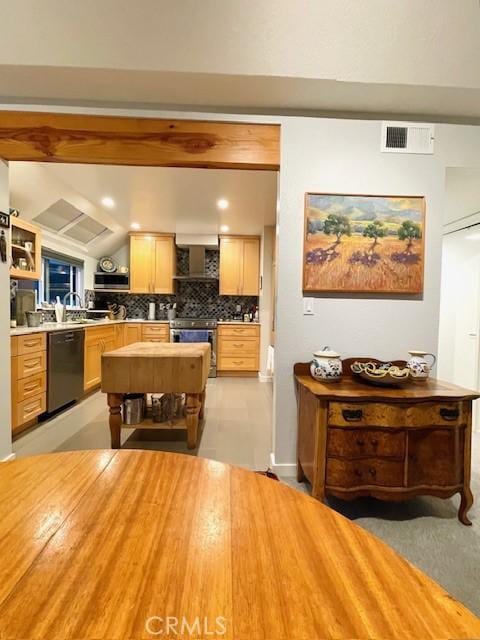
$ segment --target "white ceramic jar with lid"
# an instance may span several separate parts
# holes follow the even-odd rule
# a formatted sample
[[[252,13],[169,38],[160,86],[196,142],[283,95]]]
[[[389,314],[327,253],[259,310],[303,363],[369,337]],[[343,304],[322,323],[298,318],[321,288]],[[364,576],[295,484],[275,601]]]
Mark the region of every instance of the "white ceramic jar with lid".
[[[333,382],[340,381],[342,377],[342,363],[340,354],[330,349],[330,347],[325,347],[321,350],[317,351],[313,354],[313,359],[310,366],[310,371],[313,378],[319,381],[326,382]]]

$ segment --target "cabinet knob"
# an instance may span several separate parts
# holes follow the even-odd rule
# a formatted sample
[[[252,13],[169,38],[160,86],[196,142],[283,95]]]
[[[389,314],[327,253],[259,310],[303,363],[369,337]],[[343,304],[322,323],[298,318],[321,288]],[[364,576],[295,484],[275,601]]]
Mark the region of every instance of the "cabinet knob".
[[[372,438],[371,440],[371,444],[374,448],[375,447],[378,445],[378,440],[376,438]]]
[[[370,468],[369,469],[369,473],[371,476],[375,478],[376,476],[376,469],[372,467]]]
[[[363,439],[359,438],[356,440],[356,444],[359,446],[364,446],[365,443]]]
[[[356,468],[354,472],[356,476],[360,478],[362,477],[362,473],[361,470],[357,469]]]

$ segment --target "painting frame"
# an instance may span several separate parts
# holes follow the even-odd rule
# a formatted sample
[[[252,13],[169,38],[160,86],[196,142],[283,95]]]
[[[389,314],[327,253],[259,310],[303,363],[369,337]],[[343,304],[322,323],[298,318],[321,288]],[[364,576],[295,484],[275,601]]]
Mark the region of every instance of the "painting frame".
[[[425,250],[426,216],[426,195],[382,194],[364,194],[329,192],[306,191],[304,197],[304,221],[302,267],[302,289],[305,294],[380,294],[398,296],[406,295],[417,296],[422,295],[424,290]],[[418,265],[416,269],[416,280],[414,285],[398,287],[393,285],[376,287],[368,286],[332,286],[328,283],[324,286],[312,285],[311,280],[312,266],[308,261],[310,251],[309,244],[309,222],[312,218],[310,214],[312,198],[338,199],[339,198],[351,200],[357,199],[361,200],[384,201],[415,201],[418,205],[418,212],[419,220],[417,224],[421,229],[421,237],[417,239],[415,247],[418,255]],[[326,235],[322,231],[316,233]],[[402,255],[399,253],[391,255]],[[319,268],[324,268],[322,264]],[[333,279],[332,275],[329,280]]]

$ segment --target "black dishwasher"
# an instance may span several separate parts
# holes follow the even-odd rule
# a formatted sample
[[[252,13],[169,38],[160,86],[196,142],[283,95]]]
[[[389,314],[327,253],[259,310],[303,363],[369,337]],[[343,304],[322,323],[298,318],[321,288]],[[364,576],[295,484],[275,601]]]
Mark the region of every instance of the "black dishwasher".
[[[50,413],[81,398],[83,394],[84,380],[84,329],[52,332],[48,334],[48,374],[47,397],[47,412]]]

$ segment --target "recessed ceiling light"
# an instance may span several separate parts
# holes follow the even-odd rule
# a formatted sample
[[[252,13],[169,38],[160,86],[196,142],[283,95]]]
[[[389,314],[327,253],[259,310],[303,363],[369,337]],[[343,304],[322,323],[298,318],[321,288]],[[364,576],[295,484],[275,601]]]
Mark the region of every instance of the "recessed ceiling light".
[[[139,230],[140,228],[140,224],[137,222],[132,222],[130,226],[131,226],[131,229],[135,230]]]
[[[230,229],[231,228],[227,225],[224,224],[220,226],[220,231],[223,233],[227,233]]]
[[[115,202],[112,197],[108,196],[106,196],[102,198],[101,203],[104,206],[108,208],[112,208],[115,206]]]
[[[217,200],[217,207],[220,209],[224,210],[228,208],[229,204],[228,200],[224,198],[220,198],[222,199]]]

